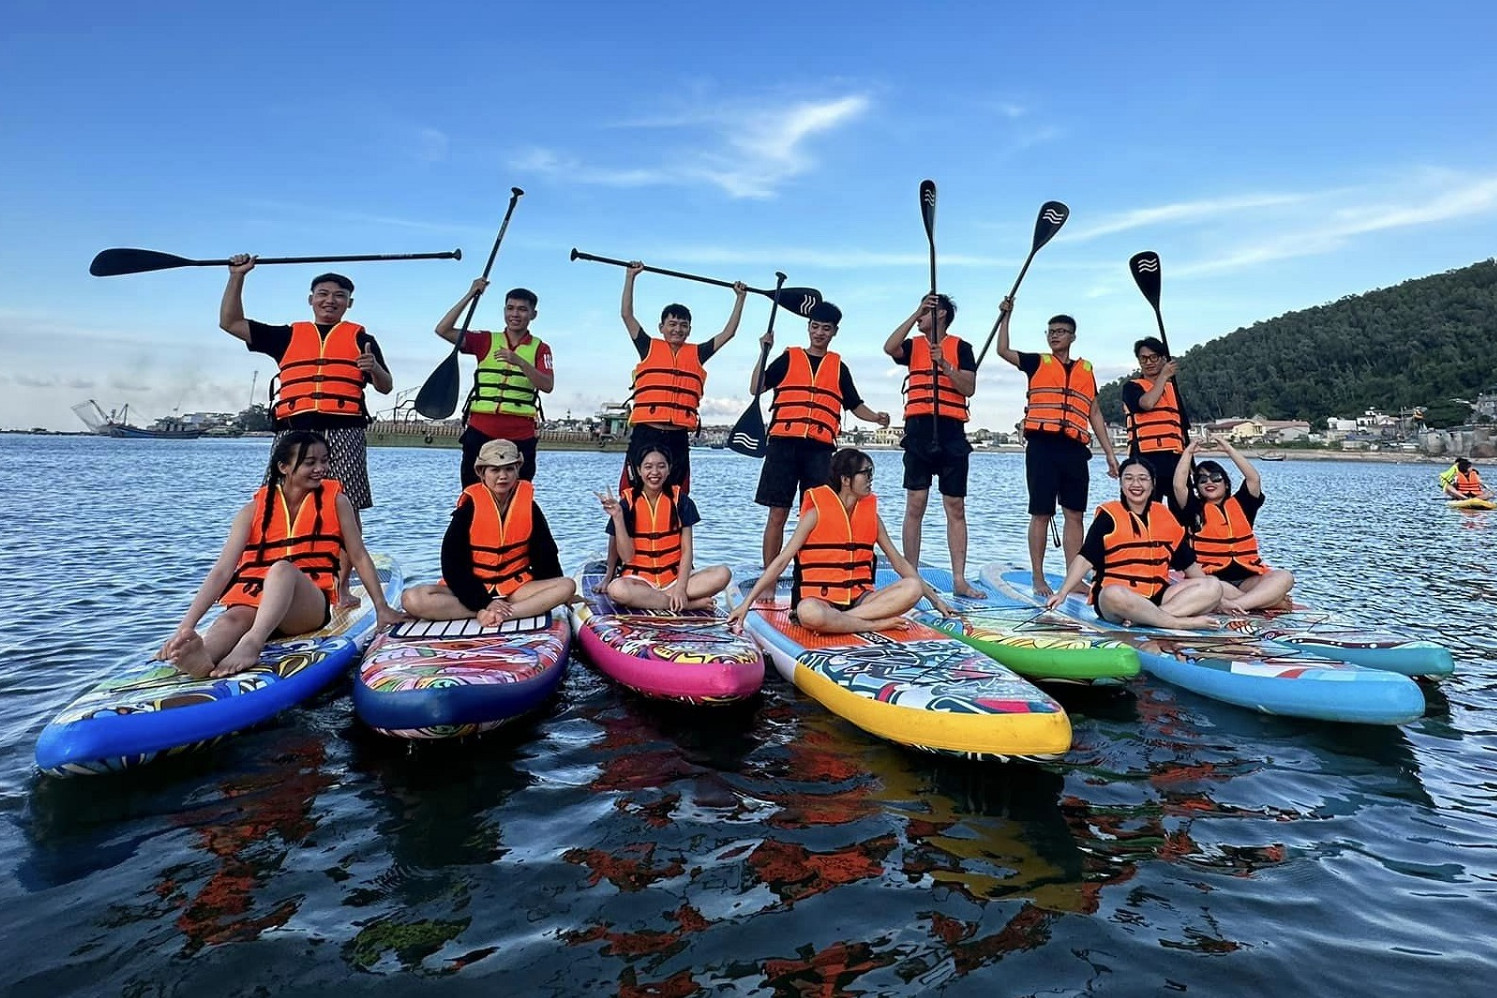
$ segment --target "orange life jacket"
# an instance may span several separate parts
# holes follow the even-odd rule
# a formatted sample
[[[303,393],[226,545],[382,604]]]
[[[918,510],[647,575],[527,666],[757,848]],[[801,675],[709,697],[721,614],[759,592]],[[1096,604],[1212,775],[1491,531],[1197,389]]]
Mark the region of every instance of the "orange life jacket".
[[[469,535],[474,575],[493,597],[506,597],[532,578],[529,553],[529,543],[532,531],[533,487],[529,481],[521,480],[516,483],[507,512],[502,514],[491,491],[481,482],[465,488],[458,502],[470,501],[475,508]]]
[[[1245,569],[1256,574],[1265,574],[1269,569],[1261,559],[1254,531],[1236,497],[1230,495],[1221,503],[1205,503],[1202,509],[1203,525],[1192,532],[1191,539],[1200,567],[1208,574],[1216,574],[1235,561]]]
[[[1163,503],[1151,502],[1146,511],[1147,520],[1131,512],[1124,503],[1115,500],[1099,505],[1097,513],[1106,512],[1113,518],[1113,528],[1103,539],[1105,555],[1103,565],[1097,566],[1098,578],[1090,594],[1094,603],[1102,586],[1125,585],[1143,597],[1151,599],[1168,585],[1171,558],[1185,536],[1184,529]]]
[[[1453,484],[1457,491],[1466,496],[1473,497],[1479,496],[1483,490],[1481,478],[1474,467],[1465,472],[1458,472],[1453,480]]]
[[[272,416],[281,422],[292,416],[315,412],[336,415],[366,415],[364,404],[364,373],[356,366],[360,351],[357,338],[364,328],[354,323],[340,322],[323,338],[313,322],[292,323],[291,339],[280,361],[278,390]]]
[[[335,595],[342,541],[335,498],[342,492],[341,482],[325,478],[320,485],[305,496],[294,514],[289,509],[281,486],[264,485],[257,490],[251,502],[253,512],[246,544],[233,574],[219,601],[226,606],[259,606],[265,579],[272,565],[280,560],[289,560],[331,598]],[[270,513],[268,521],[264,515],[268,501]]]
[[[1090,362],[1078,358],[1067,367],[1050,354],[1042,355],[1040,366],[1029,379],[1026,409],[1023,425],[1023,431],[1058,432],[1085,445],[1090,443],[1090,410],[1098,392]]]
[[[936,414],[964,422],[969,419],[968,399],[957,390],[951,378],[933,368],[929,339],[922,335],[911,340],[909,371],[903,389],[906,395],[905,420],[915,416]],[[948,335],[939,342],[940,355],[955,369],[958,364],[958,351],[962,340]]]
[[[684,344],[674,353],[665,339],[651,338],[648,354],[634,368],[632,390],[632,408],[629,419],[630,424],[658,423],[693,431],[699,427],[699,407],[705,386],[706,372],[699,358],[699,346],[693,343]]]
[[[776,388],[771,406],[771,424],[768,431],[769,436],[805,438],[829,444],[833,444],[840,427],[842,401],[840,393],[841,358],[836,353],[826,352],[813,376],[806,349],[792,346],[786,350],[789,365],[785,378]]]
[[[640,490],[624,489],[619,500],[632,510],[632,537],[635,549],[634,555],[622,568],[621,575],[641,577],[659,588],[672,584],[678,578],[682,555],[682,527],[678,509],[681,489],[673,485],[653,502]]]
[[[819,519],[795,557],[792,605],[807,597],[815,597],[845,608],[874,588],[875,553],[879,524],[875,495],[860,499],[849,514],[837,492],[823,484],[806,491],[801,510],[802,517],[814,506]]]
[[[1167,383],[1155,406],[1151,409],[1135,412],[1128,409],[1125,414],[1130,443],[1141,454],[1162,452],[1176,454],[1182,454],[1186,443],[1177,395],[1173,383]],[[1153,381],[1139,377],[1132,382],[1140,385],[1145,393],[1153,389]]]

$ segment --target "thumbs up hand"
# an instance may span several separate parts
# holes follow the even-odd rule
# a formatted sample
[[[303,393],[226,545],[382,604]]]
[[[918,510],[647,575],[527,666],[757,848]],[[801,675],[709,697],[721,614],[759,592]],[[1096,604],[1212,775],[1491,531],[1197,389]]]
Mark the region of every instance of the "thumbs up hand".
[[[380,368],[371,350],[367,340],[363,345],[359,356],[356,362],[359,369],[364,373],[372,376],[375,371]]]

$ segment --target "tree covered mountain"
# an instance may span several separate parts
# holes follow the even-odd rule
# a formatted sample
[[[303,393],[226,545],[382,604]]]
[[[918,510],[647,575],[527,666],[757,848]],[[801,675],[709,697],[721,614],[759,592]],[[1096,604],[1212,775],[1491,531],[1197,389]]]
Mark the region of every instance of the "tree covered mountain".
[[[1490,260],[1259,322],[1192,348],[1180,358],[1179,387],[1193,422],[1259,414],[1271,419],[1321,420],[1329,416],[1354,416],[1373,406],[1387,413],[1414,406],[1437,406],[1454,396],[1470,399],[1497,381],[1497,261]],[[1103,412],[1109,423],[1122,421],[1121,388],[1127,379],[1121,379],[1098,390]]]

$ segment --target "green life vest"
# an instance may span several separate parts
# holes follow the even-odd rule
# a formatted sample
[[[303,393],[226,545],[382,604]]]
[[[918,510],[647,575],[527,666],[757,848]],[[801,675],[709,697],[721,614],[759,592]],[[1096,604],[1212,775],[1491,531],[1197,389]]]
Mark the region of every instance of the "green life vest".
[[[468,412],[486,414],[496,413],[534,418],[537,413],[538,392],[527,376],[517,365],[497,360],[496,350],[508,344],[502,330],[492,333],[489,352],[478,361],[473,391],[470,395]],[[518,347],[514,352],[534,367],[542,342],[532,335],[529,340]]]

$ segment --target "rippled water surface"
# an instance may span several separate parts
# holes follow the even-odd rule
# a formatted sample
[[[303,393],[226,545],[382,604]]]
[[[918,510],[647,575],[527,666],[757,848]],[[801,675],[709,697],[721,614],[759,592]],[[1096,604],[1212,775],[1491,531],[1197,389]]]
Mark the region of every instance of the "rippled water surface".
[[[1145,677],[1123,691],[1060,689],[1076,730],[1073,750],[1055,765],[976,765],[908,753],[858,732],[772,676],[759,699],[731,712],[669,708],[627,696],[575,660],[556,700],[529,724],[462,744],[406,747],[360,727],[344,687],[214,750],[128,777],[58,781],[37,776],[31,752],[43,724],[114,661],[169,634],[264,465],[267,440],[170,442],[0,436],[0,650],[0,991],[21,994],[238,995],[322,992],[685,995],[1282,993],[1487,995],[1497,954],[1497,635],[1492,572],[1497,513],[1459,514],[1432,500],[1434,466],[1289,461],[1263,466],[1269,502],[1259,520],[1268,558],[1299,573],[1301,598],[1447,641],[1456,651],[1458,674],[1427,691],[1426,717],[1401,729],[1375,729],[1274,719],[1196,697]],[[369,455],[377,505],[365,518],[370,548],[396,554],[412,578],[431,579],[456,484],[455,452],[384,449]],[[750,500],[757,463],[723,452],[693,451],[693,487],[706,519],[696,536],[701,561],[756,559],[763,519]],[[619,455],[542,452],[538,494],[570,567],[599,542],[603,522],[590,490],[616,480]],[[1020,455],[974,456],[971,564],[1020,557],[1025,519]],[[891,527],[902,514],[898,453],[876,453],[879,492]],[[931,503],[925,554],[945,556],[939,503]]]

